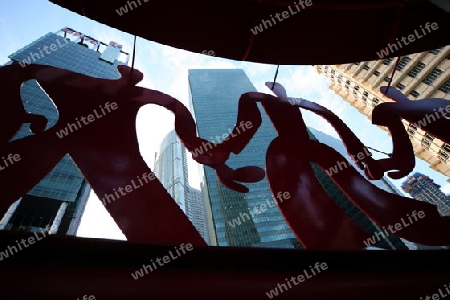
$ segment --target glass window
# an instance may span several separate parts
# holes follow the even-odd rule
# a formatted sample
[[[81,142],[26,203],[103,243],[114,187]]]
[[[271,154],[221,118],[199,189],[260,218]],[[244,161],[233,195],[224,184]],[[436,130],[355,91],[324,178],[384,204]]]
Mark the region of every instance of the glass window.
[[[388,58],[384,60],[383,63],[384,65],[388,65],[392,62],[393,58]]]
[[[378,71],[374,71],[373,74],[374,75],[378,77],[380,74],[380,72]]]
[[[439,54],[442,49],[442,46],[441,48],[433,49],[428,52],[434,54],[436,55]]]
[[[432,84],[443,72],[443,71],[437,68],[436,68],[432,70],[422,82],[428,85],[432,85]]]
[[[448,80],[438,89],[441,91],[447,94],[450,93],[450,80]]]
[[[424,63],[420,62],[408,73],[408,77],[409,76],[413,78],[415,78],[422,70],[423,69],[424,69],[426,65]]]
[[[416,98],[421,94],[417,92],[418,91],[413,90],[410,94],[414,97]]]
[[[401,90],[402,90],[406,87],[402,84],[400,82],[398,85],[397,83],[397,88]]]
[[[396,70],[400,71],[405,68],[405,67],[411,60],[411,58],[407,57],[403,57],[400,61],[396,68]]]

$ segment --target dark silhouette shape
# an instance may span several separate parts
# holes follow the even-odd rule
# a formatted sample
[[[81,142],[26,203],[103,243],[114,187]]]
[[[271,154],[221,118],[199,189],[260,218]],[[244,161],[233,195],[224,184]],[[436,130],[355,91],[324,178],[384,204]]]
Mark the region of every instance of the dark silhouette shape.
[[[284,89],[280,84],[275,84],[273,90],[278,97],[255,92],[247,93],[240,97],[238,115],[236,124],[249,121],[254,125],[251,129],[226,142],[235,152],[240,151],[257,130],[261,122],[260,112],[256,104],[260,102],[274,125],[279,135],[269,146],[266,160],[268,180],[274,197],[279,193],[289,192],[291,199],[277,204],[304,247],[311,249],[359,249],[365,247],[363,241],[369,237],[360,227],[343,212],[325,192],[312,171],[310,162],[314,162],[324,170],[328,170],[339,162],[346,160],[338,152],[323,144],[310,140],[298,107],[310,110],[326,119],[337,130],[351,156],[366,150],[363,144],[339,118],[326,108],[303,99],[295,98],[288,98]],[[417,243],[432,245],[444,245],[450,243],[449,235],[433,233],[438,229],[450,227],[450,218],[439,216],[436,206],[386,192],[374,186],[359,174],[354,168],[350,167],[330,176],[353,203],[382,228],[407,220],[407,216],[415,211],[423,211],[426,217],[403,228],[396,235]],[[375,160],[370,156],[366,156],[356,163],[370,179],[379,179],[385,170],[393,170],[382,160]],[[394,166],[402,169],[402,161],[396,162],[397,157],[394,152]],[[379,119],[390,118],[390,114],[380,115]],[[219,149],[225,145],[219,144],[215,149]],[[273,83],[268,82],[267,86],[272,87]],[[233,148],[233,143],[241,146]],[[212,157],[216,157],[215,153],[209,153]]]
[[[17,108],[7,117],[17,122],[25,119],[16,95],[23,81],[34,78],[53,101],[59,111],[59,119],[55,126],[46,131],[11,142],[4,141],[0,149],[0,155],[19,154],[22,160],[0,172],[0,189],[2,193],[0,209],[4,209],[38,183],[67,152],[72,157],[129,241],[148,242],[162,244],[191,243],[195,245],[205,245],[204,241],[158,180],[154,177],[125,194],[119,188],[129,185],[136,179],[141,180],[151,172],[140,155],[135,130],[135,118],[140,107],[150,103],[163,106],[175,114],[175,131],[191,154],[209,142],[196,136],[196,125],[189,111],[181,102],[161,92],[134,86],[143,79],[143,74],[126,66],[118,66],[122,78],[118,80],[99,79],[48,66],[32,65],[22,68],[17,64],[0,68],[0,80],[7,90],[2,97],[3,103],[11,101]],[[274,84],[274,91],[278,97],[256,92],[243,94],[239,102],[236,126],[227,138],[202,155],[192,156],[195,160],[214,169],[221,182],[229,188],[242,192],[248,192],[248,188],[238,182],[256,182],[264,177],[265,170],[252,166],[232,170],[225,163],[231,153],[237,154],[244,149],[261,124],[261,116],[256,102],[262,104],[279,135],[269,146],[267,154],[267,175],[273,194],[288,192],[291,197],[278,205],[301,242],[306,248],[351,249],[363,248],[368,235],[338,207],[322,188],[312,172],[310,161],[326,170],[345,159],[328,146],[310,140],[298,106],[308,109],[327,119],[336,129],[352,155],[367,149],[346,125],[330,111],[314,103],[301,99],[291,105],[282,85]],[[414,210],[423,210],[427,217],[399,231],[397,235],[419,243],[433,245],[450,244],[450,236],[429,233],[438,228],[449,228],[450,219],[440,217],[435,206],[384,192],[371,184],[351,167],[332,175],[333,180],[355,204],[380,226],[394,225]],[[369,177],[377,177],[383,170],[380,163],[369,156],[357,162],[360,168],[364,168]],[[103,113],[72,132],[62,136],[61,132],[71,123],[76,123],[98,110]],[[243,122],[251,122],[253,127],[240,133],[237,125]],[[105,195],[117,195],[111,200]]]

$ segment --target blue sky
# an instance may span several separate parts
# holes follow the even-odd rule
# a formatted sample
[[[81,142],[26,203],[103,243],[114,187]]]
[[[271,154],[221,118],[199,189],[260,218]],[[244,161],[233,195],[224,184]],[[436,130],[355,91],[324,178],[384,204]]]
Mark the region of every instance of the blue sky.
[[[11,1],[1,0],[0,5],[0,39],[2,43],[0,50],[0,65],[6,63],[10,54],[49,32],[55,32],[67,26],[107,43],[111,40],[123,45],[124,51],[132,53],[133,36],[71,12],[44,0],[17,0]],[[188,105],[188,86],[187,79],[188,69],[231,68],[243,68],[259,92],[270,93],[264,85],[265,81],[272,81],[277,66],[234,61],[185,51],[137,38],[135,67],[144,73],[144,81],[138,85],[169,94]],[[371,124],[368,119],[330,90],[328,79],[318,74],[312,66],[280,66],[277,82],[284,85],[290,97],[305,98],[325,106],[341,117],[362,141],[366,145],[388,153],[392,150],[391,140],[387,133]],[[154,153],[158,151],[160,141],[173,127],[174,118],[171,113],[160,107],[148,105],[140,109],[136,122],[141,154],[151,168],[153,168]],[[92,193],[87,205],[78,233],[79,236],[104,238],[125,239],[96,196]],[[337,137],[333,129],[323,119],[303,110],[306,124],[332,136]],[[416,158],[416,171],[426,174],[444,187],[447,178],[429,168],[427,163]],[[195,163],[190,160],[190,172],[193,186],[198,186]],[[213,49],[205,49],[205,53],[219,53]],[[392,180],[397,187],[403,180]],[[450,185],[446,184],[445,191],[450,193]],[[384,157],[374,152],[374,158]]]

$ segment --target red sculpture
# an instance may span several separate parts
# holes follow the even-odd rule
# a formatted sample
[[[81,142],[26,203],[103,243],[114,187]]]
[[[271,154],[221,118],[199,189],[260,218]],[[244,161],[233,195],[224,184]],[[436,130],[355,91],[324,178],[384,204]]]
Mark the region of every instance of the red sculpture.
[[[39,182],[66,153],[70,154],[129,241],[169,244],[190,243],[197,245],[205,245],[202,238],[147,166],[140,155],[135,130],[135,118],[140,107],[150,103],[163,106],[175,114],[175,130],[188,150],[193,153],[207,141],[196,136],[196,125],[187,108],[177,100],[160,92],[134,86],[143,79],[143,74],[126,66],[118,66],[122,77],[118,80],[97,79],[69,71],[47,66],[33,65],[23,69],[17,64],[0,68],[0,80],[4,85],[3,106],[11,112],[2,121],[2,130],[12,123],[9,130],[2,132],[1,158],[12,154],[20,154],[20,162],[0,172],[0,189],[3,194],[0,204],[0,209],[4,209]],[[328,120],[338,132],[351,155],[367,150],[346,125],[330,111],[314,103],[301,99],[292,105],[281,85],[275,83],[274,90],[277,97],[257,92],[242,94],[238,108],[237,125],[226,139],[207,153],[193,157],[196,161],[214,168],[221,182],[229,188],[242,192],[248,192],[247,188],[238,182],[256,182],[264,177],[264,170],[251,166],[232,170],[225,163],[230,154],[242,151],[262,122],[257,102],[261,103],[272,121],[279,135],[270,145],[267,154],[267,176],[274,195],[289,192],[290,199],[279,204],[280,209],[300,241],[306,248],[349,249],[362,249],[368,235],[336,205],[323,189],[312,171],[310,161],[326,170],[345,159],[330,147],[309,139],[299,107],[313,111]],[[351,167],[332,175],[332,179],[355,205],[382,227],[393,225],[413,211],[424,211],[426,218],[398,232],[398,236],[423,244],[436,245],[450,244],[448,235],[429,234],[437,229],[450,227],[450,218],[440,217],[435,206],[384,192],[371,184]],[[25,114],[18,92],[23,81],[35,78],[54,102],[59,112],[59,121],[51,129],[44,131],[46,121],[40,116]],[[404,162],[397,163],[395,154],[391,164],[375,160],[368,156],[356,161],[370,179],[378,178],[387,170],[398,169],[406,172],[409,167],[402,169]],[[8,142],[20,126],[22,122],[30,122],[35,135]],[[378,124],[388,124],[391,117],[388,111],[377,116]],[[242,122],[251,122],[253,127],[240,133],[238,126]],[[69,132],[70,124],[78,124],[77,130]],[[395,148],[397,131],[392,131]]]

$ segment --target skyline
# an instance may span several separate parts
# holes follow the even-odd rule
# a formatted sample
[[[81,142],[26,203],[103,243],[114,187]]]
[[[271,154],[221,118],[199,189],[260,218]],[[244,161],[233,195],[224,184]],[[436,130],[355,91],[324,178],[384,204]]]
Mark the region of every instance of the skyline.
[[[136,44],[135,68],[144,73],[144,79],[139,86],[157,90],[175,97],[188,107],[188,69],[229,69],[242,68],[259,92],[270,93],[263,83],[273,80],[277,66],[228,60],[217,57],[221,54],[214,49],[205,49],[206,52],[214,50],[216,57],[188,52],[138,38]],[[71,12],[44,0],[24,0],[12,2],[0,2],[0,34],[3,38],[3,46],[0,50],[0,64],[7,63],[9,55],[49,32],[54,32],[67,26],[105,42],[114,41],[122,45],[124,50],[131,53],[133,49],[133,36]],[[302,97],[318,103],[333,111],[352,129],[362,142],[381,151],[390,153],[392,147],[392,143],[387,133],[373,125],[361,114],[329,89],[329,80],[317,73],[312,66],[281,66],[277,80],[285,86],[289,97]],[[161,107],[148,105],[140,110],[136,119],[136,128],[141,154],[152,169],[154,157],[164,136],[173,128],[174,119],[172,114]],[[123,239],[125,238],[95,195],[91,193],[77,236]],[[336,132],[321,118],[302,110],[303,116],[307,125],[337,138]],[[417,166],[411,173],[420,172],[429,176],[442,186],[446,184],[444,176],[430,169],[427,163],[416,159]],[[189,173],[196,174],[196,164],[189,158]],[[198,180],[190,176],[191,185],[198,187]],[[40,20],[31,26],[21,20]],[[406,178],[391,181],[398,187]],[[379,158],[383,155],[373,153],[374,158]],[[447,184],[445,191],[450,192],[450,184]],[[44,13],[52,18],[41,18]]]

